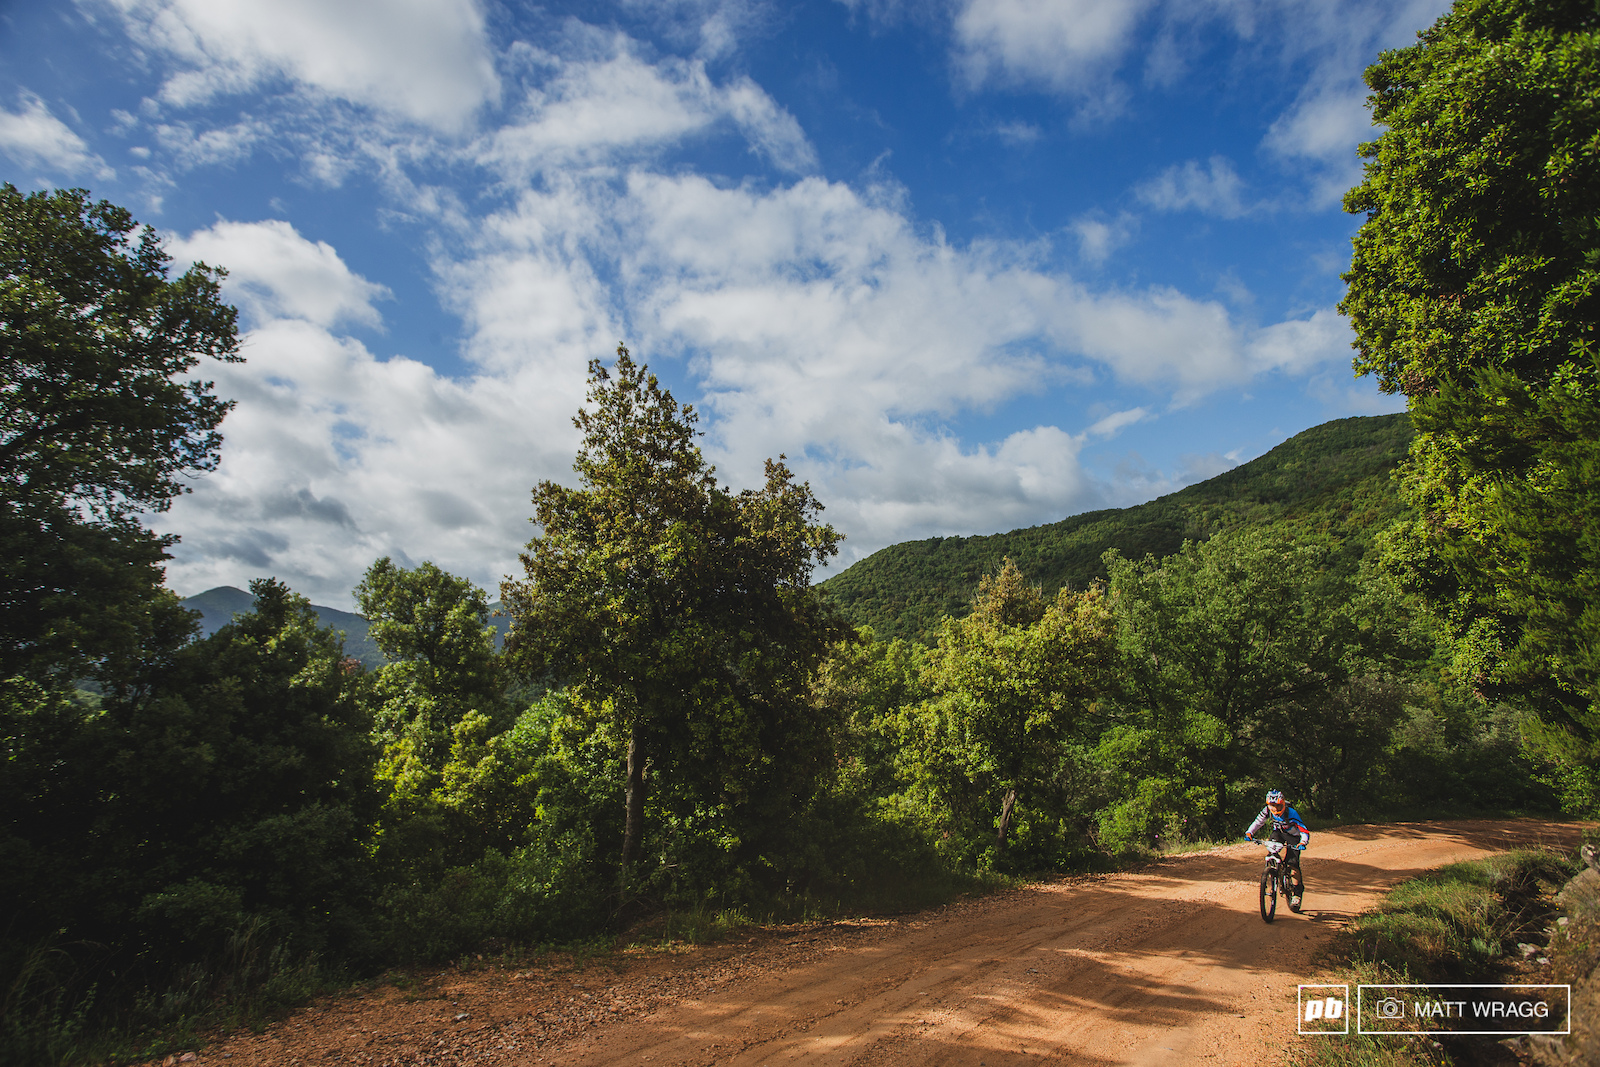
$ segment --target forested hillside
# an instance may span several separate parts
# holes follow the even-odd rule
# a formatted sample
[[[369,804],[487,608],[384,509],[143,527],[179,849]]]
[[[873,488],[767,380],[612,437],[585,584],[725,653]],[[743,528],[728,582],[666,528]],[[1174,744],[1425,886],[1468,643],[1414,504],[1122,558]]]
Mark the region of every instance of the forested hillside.
[[[1049,596],[1065,585],[1079,590],[1106,575],[1101,556],[1112,547],[1128,558],[1165,557],[1177,551],[1185,540],[1200,541],[1225,530],[1280,526],[1302,538],[1328,542],[1336,549],[1336,566],[1353,569],[1374,534],[1400,515],[1404,507],[1390,476],[1413,437],[1407,414],[1338,419],[1304,431],[1260,457],[1206,481],[1138,506],[1083,513],[1054,523],[988,536],[935,538],[889,546],[819,585],[857,626],[870,625],[879,637],[930,641],[943,615],[965,616],[982,575],[996,571],[1007,556]]]

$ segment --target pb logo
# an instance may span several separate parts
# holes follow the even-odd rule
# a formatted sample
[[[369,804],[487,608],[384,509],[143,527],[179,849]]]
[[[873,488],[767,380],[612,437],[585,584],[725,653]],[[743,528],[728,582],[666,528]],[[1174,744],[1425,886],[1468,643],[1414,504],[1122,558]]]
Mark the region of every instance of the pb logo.
[[[1303,985],[1299,986],[1298,1021],[1298,1032],[1302,1034],[1335,1033],[1344,1034],[1349,1033],[1348,1010],[1348,985]]]

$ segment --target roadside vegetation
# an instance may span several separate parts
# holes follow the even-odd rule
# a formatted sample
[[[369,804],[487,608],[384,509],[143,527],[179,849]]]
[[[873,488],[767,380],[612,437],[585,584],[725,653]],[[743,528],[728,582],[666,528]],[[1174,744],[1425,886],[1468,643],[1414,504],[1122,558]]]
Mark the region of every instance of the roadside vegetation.
[[[258,1017],[330,983],[405,966],[601,937],[665,916],[662,937],[700,938],[749,920],[917,908],[1036,872],[1078,870],[1236,836],[1276,785],[1316,824],[1431,812],[1600,814],[1600,537],[1597,174],[1600,31],[1592,3],[1464,0],[1414,47],[1386,53],[1367,76],[1381,133],[1347,207],[1364,215],[1344,306],[1358,337],[1357,369],[1409,398],[1411,416],[1332,423],[1247,470],[1127,513],[1090,516],[976,545],[903,547],[882,567],[812,585],[841,538],[779,455],[757,489],[724,487],[697,447],[697,418],[624,350],[591,366],[573,485],[540,483],[522,575],[499,590],[513,626],[497,650],[485,591],[432,565],[375,560],[355,594],[385,663],[369,670],[279,581],[253,582],[254,609],[203,640],[163,580],[169,540],[141,524],[219,460],[228,407],[195,368],[242,357],[220,270],[201,264],[174,279],[157,235],[84,191],[0,192],[0,729],[6,760],[0,783],[0,1064],[75,1063],[148,1052],[204,1025]],[[1473,968],[1498,958],[1521,891],[1558,869],[1527,857],[1408,888],[1357,932],[1374,968]]]
[[[1359,984],[1476,983],[1571,981],[1572,975],[1553,977],[1561,966],[1549,958],[1571,956],[1574,947],[1556,921],[1555,893],[1584,866],[1574,855],[1547,850],[1524,849],[1451,865],[1399,884],[1375,907],[1338,934],[1324,959],[1330,969],[1315,980],[1348,983],[1353,991]],[[1456,1067],[1504,1061],[1505,1052],[1488,1037],[1393,1037],[1352,1034],[1344,1036],[1302,1040],[1292,1063],[1298,1067]],[[1527,948],[1544,958],[1538,963],[1528,958]]]

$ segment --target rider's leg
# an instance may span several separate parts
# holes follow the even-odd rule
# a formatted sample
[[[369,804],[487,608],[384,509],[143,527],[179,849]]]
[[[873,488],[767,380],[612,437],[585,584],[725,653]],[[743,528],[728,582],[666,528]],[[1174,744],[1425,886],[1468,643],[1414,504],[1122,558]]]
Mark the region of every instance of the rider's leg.
[[[1290,882],[1292,895],[1299,896],[1303,889],[1303,879],[1300,867],[1300,853],[1292,848],[1292,843],[1298,843],[1298,834],[1291,836],[1279,830],[1274,830],[1273,839],[1281,841],[1285,844],[1285,855],[1290,871]]]

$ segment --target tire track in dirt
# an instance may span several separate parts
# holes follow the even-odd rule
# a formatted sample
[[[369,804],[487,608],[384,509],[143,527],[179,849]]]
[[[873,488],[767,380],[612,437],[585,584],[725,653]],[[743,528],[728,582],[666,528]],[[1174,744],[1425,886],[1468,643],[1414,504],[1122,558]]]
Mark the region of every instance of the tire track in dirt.
[[[239,1035],[201,1052],[201,1060],[239,1066],[349,1063],[381,1067],[465,1064],[678,1067],[709,1064],[850,1067],[909,1064],[997,1067],[1025,1064],[1135,1065],[1276,1063],[1294,1036],[1295,984],[1312,978],[1315,954],[1337,930],[1402,878],[1454,861],[1528,844],[1576,844],[1581,826],[1517,820],[1350,827],[1316,834],[1304,862],[1308,886],[1305,912],[1264,925],[1256,910],[1261,850],[1246,843],[1164,860],[1136,871],[1056,881],[910,918],[832,925],[799,933],[766,932],[741,945],[718,945],[683,955],[633,954],[581,971],[439,973],[420,995],[396,990],[322,1002],[259,1035]]]

